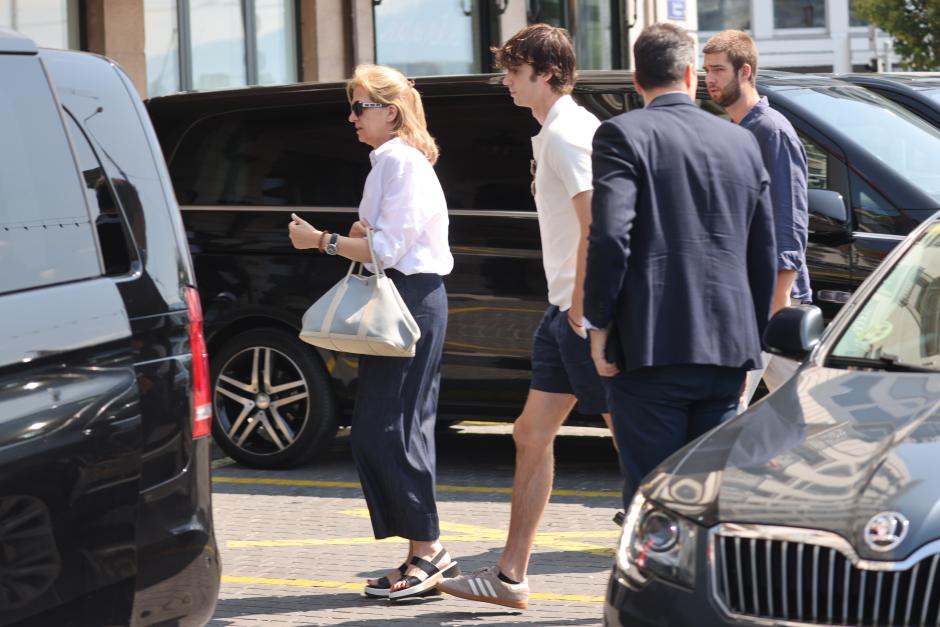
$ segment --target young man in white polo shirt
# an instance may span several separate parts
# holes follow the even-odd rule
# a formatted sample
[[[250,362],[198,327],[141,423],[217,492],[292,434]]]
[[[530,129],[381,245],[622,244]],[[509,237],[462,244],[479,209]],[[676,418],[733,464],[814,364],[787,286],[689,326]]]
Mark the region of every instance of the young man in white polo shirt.
[[[609,425],[605,394],[590,353],[590,344],[584,327],[582,297],[592,193],[591,146],[599,120],[570,97],[575,79],[575,54],[567,30],[537,23],[523,29],[495,51],[497,65],[506,71],[503,81],[517,106],[530,108],[543,129],[533,139],[532,188],[539,219],[544,267],[550,304],[534,336],[531,384],[527,401],[514,426],[513,434],[517,452],[509,532],[502,555],[495,566],[441,583],[438,589],[459,597],[523,609],[527,606],[529,591],[526,574],[537,526],[550,496],[554,471],[553,443],[559,429],[577,403],[580,413],[602,414]]]

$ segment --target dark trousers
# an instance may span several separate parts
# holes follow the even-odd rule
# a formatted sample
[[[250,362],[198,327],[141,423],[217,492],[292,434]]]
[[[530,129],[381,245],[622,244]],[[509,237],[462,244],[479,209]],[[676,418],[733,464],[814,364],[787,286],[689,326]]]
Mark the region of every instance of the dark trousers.
[[[352,420],[351,445],[376,539],[397,536],[420,542],[439,538],[439,524],[435,496],[435,424],[440,381],[440,365],[447,320],[447,298],[442,278],[435,274],[405,275],[390,269],[388,273],[419,326],[421,335],[414,358],[360,356],[355,405]]]
[[[741,369],[704,365],[676,365],[642,368],[604,379],[607,398],[618,448],[622,475],[624,479],[623,499],[626,510],[643,478],[670,455],[686,444],[735,415],[745,371]]]

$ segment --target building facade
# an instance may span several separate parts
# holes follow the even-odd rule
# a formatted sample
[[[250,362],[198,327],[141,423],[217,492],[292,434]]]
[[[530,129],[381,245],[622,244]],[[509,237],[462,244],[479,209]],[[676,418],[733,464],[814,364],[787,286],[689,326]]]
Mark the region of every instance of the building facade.
[[[358,63],[375,62],[396,66],[409,75],[457,74],[493,71],[492,48],[528,23],[544,22],[566,27],[573,36],[581,69],[629,69],[632,41],[645,25],[664,20],[676,21],[697,34],[700,45],[719,29],[736,28],[748,31],[758,41],[762,67],[811,71],[848,71],[864,67],[877,57],[890,63],[889,39],[854,17],[850,0],[0,0],[0,24],[21,31],[43,46],[80,49],[107,55],[122,64],[144,97],[176,92],[295,82],[343,80]]]

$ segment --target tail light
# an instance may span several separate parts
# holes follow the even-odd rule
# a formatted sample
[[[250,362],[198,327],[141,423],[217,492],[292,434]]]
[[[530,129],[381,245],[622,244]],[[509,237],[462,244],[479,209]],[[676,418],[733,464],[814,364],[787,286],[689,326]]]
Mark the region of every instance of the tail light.
[[[212,411],[212,399],[207,350],[203,329],[202,311],[198,292],[195,288],[185,287],[190,322],[189,331],[192,360],[193,401],[192,412],[192,439],[200,438],[210,435],[211,431]]]

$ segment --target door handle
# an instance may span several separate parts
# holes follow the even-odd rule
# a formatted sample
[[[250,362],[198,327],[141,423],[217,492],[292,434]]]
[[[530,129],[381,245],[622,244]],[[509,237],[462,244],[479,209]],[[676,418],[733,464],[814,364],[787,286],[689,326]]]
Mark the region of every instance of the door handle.
[[[819,290],[816,295],[816,299],[820,301],[842,304],[846,303],[850,298],[852,293],[850,292],[833,290]]]

